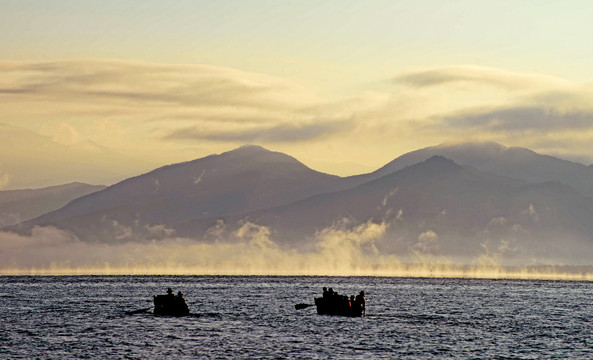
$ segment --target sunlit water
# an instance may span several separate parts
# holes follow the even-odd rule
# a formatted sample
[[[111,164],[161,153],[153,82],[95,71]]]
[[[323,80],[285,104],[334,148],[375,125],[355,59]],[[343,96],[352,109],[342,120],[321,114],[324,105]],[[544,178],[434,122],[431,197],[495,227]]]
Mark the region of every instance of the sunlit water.
[[[253,277],[171,276],[104,276],[36,277],[0,277],[0,357],[10,359],[22,358],[59,359],[156,359],[173,358],[252,359],[257,358],[280,359],[381,359],[436,359],[447,358],[480,359],[593,358],[593,282],[396,278]],[[311,303],[323,286],[331,286],[340,293],[353,294],[365,289],[367,301],[367,316],[363,318],[348,318],[317,315],[314,307],[295,311],[294,304]],[[153,294],[164,293],[168,287],[184,291],[192,316],[179,318],[155,317],[148,313],[129,315],[125,312],[151,307]]]

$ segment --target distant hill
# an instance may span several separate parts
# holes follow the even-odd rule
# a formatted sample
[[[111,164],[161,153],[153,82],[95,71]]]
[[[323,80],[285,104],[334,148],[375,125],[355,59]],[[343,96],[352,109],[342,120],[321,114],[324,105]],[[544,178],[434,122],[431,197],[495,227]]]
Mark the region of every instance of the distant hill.
[[[106,186],[98,185],[91,185],[79,183],[64,184],[66,185],[55,186],[38,189],[14,190],[0,191],[0,227],[12,225],[28,220],[58,209],[64,206],[71,201],[79,197],[104,189]]]
[[[142,175],[128,179],[99,192],[80,198],[61,209],[47,214],[23,224],[27,227],[34,225],[54,225],[73,230],[82,236],[96,238],[107,241],[126,238],[127,232],[133,230],[136,236],[163,236],[177,225],[195,219],[237,215],[290,203],[317,194],[341,188],[341,178],[312,170],[288,155],[270,151],[258,146],[245,146],[219,155],[213,155],[193,161],[166,166]],[[164,231],[153,234],[157,225]]]
[[[485,173],[470,167],[461,166],[441,156],[433,156],[427,160],[350,189],[328,194],[323,194],[284,206],[220,220],[226,224],[224,238],[231,238],[234,231],[247,220],[272,229],[272,237],[275,242],[289,247],[310,248],[315,246],[315,236],[321,230],[333,227],[354,229],[365,222],[386,223],[387,233],[373,245],[383,254],[396,254],[401,257],[416,255],[439,255],[462,258],[474,257],[487,249],[496,253],[505,252],[508,258],[525,259],[550,257],[583,261],[593,253],[593,220],[593,200],[566,185],[550,182],[533,184]],[[201,220],[186,224],[180,232],[186,234],[204,232],[216,223]]]
[[[593,166],[588,166],[546,155],[542,155],[525,148],[517,147],[509,147],[493,142],[485,142],[481,143],[466,143],[454,145],[441,145],[428,147],[407,153],[399,157],[372,173],[351,177],[350,181],[357,183],[365,182],[371,179],[375,179],[414,164],[421,162],[435,155],[441,155],[461,165],[467,165],[488,173],[531,182],[557,181],[568,185],[589,196],[593,196]]]

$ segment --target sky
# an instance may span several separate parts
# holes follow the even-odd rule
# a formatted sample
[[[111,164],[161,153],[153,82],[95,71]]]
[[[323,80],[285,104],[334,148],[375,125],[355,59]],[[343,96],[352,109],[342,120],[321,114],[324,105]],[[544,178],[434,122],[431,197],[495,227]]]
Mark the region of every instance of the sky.
[[[406,152],[432,145],[470,141],[494,141],[589,164],[593,163],[593,41],[593,3],[589,1],[434,1],[178,1],[56,1],[0,0],[0,189],[48,186],[73,181],[109,184],[165,164],[186,161],[251,143],[290,154],[314,169],[338,175],[349,175],[372,171]]]

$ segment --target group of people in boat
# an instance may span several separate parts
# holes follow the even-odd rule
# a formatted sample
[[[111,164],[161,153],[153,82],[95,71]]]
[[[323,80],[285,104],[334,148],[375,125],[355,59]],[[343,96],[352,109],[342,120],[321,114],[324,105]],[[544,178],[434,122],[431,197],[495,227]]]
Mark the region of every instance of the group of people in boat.
[[[321,298],[315,298],[315,304],[319,314],[335,315],[359,317],[366,315],[366,301],[364,291],[360,291],[358,295],[351,295],[349,296],[340,294],[331,288],[323,287],[323,294]],[[154,298],[154,315],[166,315],[181,316],[188,315],[189,311],[181,290],[175,295],[172,289],[168,287],[166,295],[156,295]]]
[[[364,291],[360,291],[358,295],[351,295],[349,296],[340,294],[331,288],[323,287],[323,297],[315,299],[317,307],[318,313],[323,314],[354,316],[361,316],[365,315],[366,309],[366,301]]]
[[[189,310],[188,308],[182,292],[180,291],[175,295],[170,287],[167,289],[167,295],[158,295],[154,297],[154,303],[155,307],[154,312],[157,315],[166,315],[181,316],[189,314]]]
[[[176,295],[173,294],[173,290],[170,288],[167,289],[167,294],[169,298],[176,300],[180,302],[182,301],[185,302],[185,300],[183,296],[183,294],[180,290]]]

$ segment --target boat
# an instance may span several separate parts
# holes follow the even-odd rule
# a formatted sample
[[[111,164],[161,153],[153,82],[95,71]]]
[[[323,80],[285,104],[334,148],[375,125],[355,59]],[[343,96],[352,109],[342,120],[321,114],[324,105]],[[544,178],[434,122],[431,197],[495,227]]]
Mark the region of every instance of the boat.
[[[166,295],[158,295],[154,296],[154,315],[167,316],[185,316],[189,315],[189,309],[186,303],[182,293],[180,291],[177,295],[173,294],[172,290],[169,288]]]
[[[323,297],[314,298],[318,314],[325,315],[332,315],[354,317],[360,317],[365,315],[366,300],[365,300],[363,290],[355,299],[353,295],[349,298],[345,295],[340,295],[332,290],[331,287],[328,292],[324,287],[324,293]]]

